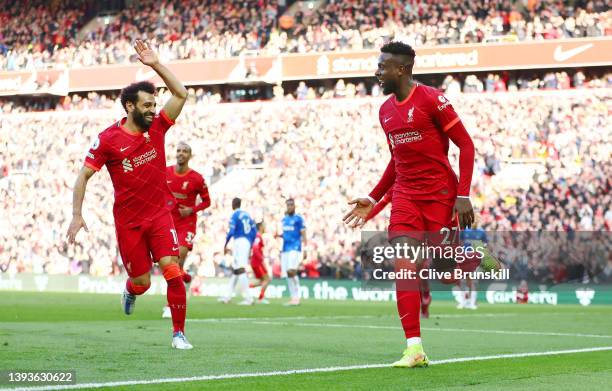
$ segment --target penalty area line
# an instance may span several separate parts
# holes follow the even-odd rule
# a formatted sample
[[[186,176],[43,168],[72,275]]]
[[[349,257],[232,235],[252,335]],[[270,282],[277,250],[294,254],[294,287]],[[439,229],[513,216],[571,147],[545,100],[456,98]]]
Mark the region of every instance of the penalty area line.
[[[59,385],[13,388],[6,388],[0,389],[0,391],[43,391],[98,388],[107,387],[114,387],[171,383],[177,383],[231,379],[259,377],[267,377],[317,373],[334,372],[363,369],[381,368],[390,367],[389,363],[383,364],[369,364],[346,366],[340,366],[304,369],[264,372],[243,373],[199,376],[176,378],[165,378],[146,380],[116,381],[112,382],[88,383],[69,385]],[[429,365],[438,365],[487,360],[520,358],[569,354],[603,351],[608,351],[612,350],[612,346],[597,347],[552,351],[518,353],[468,357],[453,358],[431,361]]]

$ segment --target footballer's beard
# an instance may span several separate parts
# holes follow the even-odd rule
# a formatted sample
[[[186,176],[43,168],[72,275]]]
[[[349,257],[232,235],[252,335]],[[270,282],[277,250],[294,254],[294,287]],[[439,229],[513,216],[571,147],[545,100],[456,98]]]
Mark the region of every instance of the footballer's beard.
[[[383,84],[383,94],[386,95],[394,94],[396,92],[397,88],[397,82],[394,80],[385,80]]]
[[[141,112],[137,110],[134,110],[133,114],[132,114],[134,122],[144,131],[148,131],[150,127],[151,123],[152,122],[147,122],[145,115]]]

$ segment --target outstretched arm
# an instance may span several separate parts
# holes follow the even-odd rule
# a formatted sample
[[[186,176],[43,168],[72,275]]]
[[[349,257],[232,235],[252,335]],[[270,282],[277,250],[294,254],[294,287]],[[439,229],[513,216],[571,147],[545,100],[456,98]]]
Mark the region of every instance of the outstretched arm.
[[[188,95],[187,90],[183,85],[169,69],[160,63],[156,53],[151,48],[148,43],[145,43],[138,39],[135,44],[135,49],[138,55],[139,60],[145,65],[150,66],[160,77],[168,88],[172,95],[172,96],[164,106],[163,110],[168,117],[173,121],[178,117],[183,107]]]
[[[82,206],[88,181],[96,171],[90,167],[84,166],[79,173],[73,189],[73,217],[67,233],[69,243],[74,243],[78,232],[82,228],[88,231],[86,224],[82,216]]]
[[[354,199],[348,202],[349,205],[354,205],[353,209],[346,214],[343,219],[344,223],[348,225],[352,228],[362,227],[367,220],[370,213],[377,202],[392,188],[395,181],[396,174],[395,171],[395,164],[393,155],[384,173],[379,182],[368,196]]]

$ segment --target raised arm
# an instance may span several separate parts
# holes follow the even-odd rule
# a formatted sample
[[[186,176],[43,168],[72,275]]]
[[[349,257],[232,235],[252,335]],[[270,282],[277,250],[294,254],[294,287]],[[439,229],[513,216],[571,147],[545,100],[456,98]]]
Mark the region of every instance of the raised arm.
[[[72,213],[73,215],[67,234],[69,243],[75,243],[76,236],[82,227],[88,232],[88,229],[82,215],[82,206],[88,181],[96,171],[90,167],[84,166],[79,173],[76,180],[73,191],[73,209]]]
[[[144,64],[152,68],[160,77],[162,79],[172,95],[172,96],[164,106],[163,110],[168,117],[173,121],[178,117],[185,103],[188,94],[187,90],[183,85],[169,69],[159,62],[157,55],[148,44],[140,40],[136,40],[135,49],[138,55],[138,59]]]

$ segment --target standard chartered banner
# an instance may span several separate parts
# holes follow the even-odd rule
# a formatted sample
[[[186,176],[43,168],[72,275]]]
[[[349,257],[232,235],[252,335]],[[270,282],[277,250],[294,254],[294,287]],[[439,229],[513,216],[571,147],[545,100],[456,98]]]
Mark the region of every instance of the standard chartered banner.
[[[85,275],[77,276],[21,274],[0,274],[0,291],[68,292],[80,293],[119,294],[123,291],[126,276],[94,277]],[[528,304],[546,305],[569,304],[579,304],[583,305],[600,304],[612,305],[612,287],[608,285],[582,284],[564,284],[555,286],[537,285],[529,285]],[[364,289],[360,281],[314,280],[302,280],[301,282],[301,297],[306,299],[325,300],[389,301],[395,301],[395,291],[386,289]],[[508,304],[517,302],[517,284],[510,282],[496,282],[479,285],[479,301],[494,304]],[[194,296],[219,296],[226,293],[228,279],[212,278],[200,280],[195,278],[190,290]],[[459,292],[439,283],[431,283],[433,300],[452,300]],[[273,280],[266,293],[267,298],[277,298],[288,297],[288,291],[284,280]],[[152,276],[152,286],[146,294],[165,294],[166,284],[161,276]],[[258,288],[253,288],[253,293],[259,293]]]

